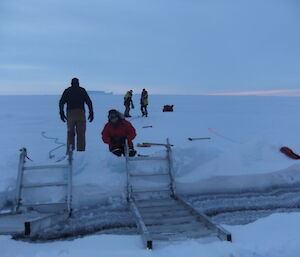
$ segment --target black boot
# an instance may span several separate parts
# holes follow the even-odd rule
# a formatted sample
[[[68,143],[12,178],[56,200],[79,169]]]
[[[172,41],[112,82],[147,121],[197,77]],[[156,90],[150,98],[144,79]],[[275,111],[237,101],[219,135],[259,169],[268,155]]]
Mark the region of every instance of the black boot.
[[[114,148],[116,149],[112,149],[111,152],[117,156],[119,157],[123,154],[123,150],[120,148]]]
[[[135,151],[133,147],[130,147],[129,150],[129,154],[128,152],[129,157],[134,157],[135,156],[137,152]]]

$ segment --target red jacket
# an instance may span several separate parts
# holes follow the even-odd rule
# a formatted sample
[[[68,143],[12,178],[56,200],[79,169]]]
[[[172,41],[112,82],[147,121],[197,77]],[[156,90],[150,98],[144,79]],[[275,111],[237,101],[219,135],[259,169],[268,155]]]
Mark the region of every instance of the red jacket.
[[[132,147],[133,145],[132,140],[136,137],[136,133],[135,129],[129,121],[125,120],[121,120],[120,124],[114,125],[109,122],[106,124],[102,132],[102,139],[104,143],[109,144],[109,148],[111,149],[114,147],[118,146],[122,146],[125,144],[120,142],[118,143],[112,142],[112,138],[120,138],[127,139],[128,141],[128,145]]]

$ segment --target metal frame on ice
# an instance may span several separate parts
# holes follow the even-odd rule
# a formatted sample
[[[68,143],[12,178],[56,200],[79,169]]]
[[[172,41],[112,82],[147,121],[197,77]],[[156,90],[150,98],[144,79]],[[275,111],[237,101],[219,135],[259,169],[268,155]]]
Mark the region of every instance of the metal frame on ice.
[[[157,146],[161,146],[166,147],[166,158],[158,157],[129,157],[129,148],[126,140],[125,149],[126,170],[127,174],[127,199],[134,217],[135,217],[137,227],[142,238],[144,244],[147,249],[152,249],[153,245],[153,241],[151,235],[148,230],[145,224],[138,208],[135,203],[134,192],[132,188],[131,178],[132,174],[130,173],[129,162],[134,161],[145,161],[166,160],[168,164],[168,173],[170,180],[170,196],[180,203],[184,208],[188,210],[190,214],[203,223],[211,230],[216,232],[219,239],[232,242],[232,237],[230,233],[220,226],[211,221],[211,219],[201,212],[195,209],[192,205],[188,203],[182,198],[176,194],[176,188],[174,176],[173,160],[172,151],[172,146],[168,138],[166,144],[144,143],[144,145]],[[158,175],[156,174],[147,174],[147,176],[154,175]]]

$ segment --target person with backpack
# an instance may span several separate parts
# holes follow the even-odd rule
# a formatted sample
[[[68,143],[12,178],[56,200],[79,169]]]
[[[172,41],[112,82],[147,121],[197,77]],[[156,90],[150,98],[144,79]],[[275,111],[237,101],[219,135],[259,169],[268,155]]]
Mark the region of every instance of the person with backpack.
[[[134,105],[132,100],[133,90],[130,90],[125,94],[124,99],[124,103],[125,109],[124,116],[127,117],[131,117],[130,113],[129,115],[130,110],[130,106],[133,110],[134,109]]]
[[[85,137],[86,127],[85,104],[88,106],[89,112],[88,121],[92,122],[94,118],[93,105],[91,100],[88,94],[84,88],[79,86],[79,82],[78,78],[73,78],[71,81],[71,86],[64,90],[64,91],[59,102],[60,117],[63,122],[67,122],[67,152],[72,144],[72,150],[76,149],[75,148],[75,134],[77,137],[77,142],[76,147],[77,151],[85,151],[86,145],[86,141]],[[67,115],[65,115],[64,107],[65,103],[67,106]]]
[[[148,103],[148,93],[145,88],[144,90],[143,88],[141,95],[140,103],[141,107],[142,117],[146,116],[145,117],[149,116],[148,115],[148,111],[147,109]]]
[[[127,139],[129,150],[128,154],[131,158],[136,155],[133,144],[133,140],[136,136],[136,130],[129,121],[125,120],[124,116],[121,113],[114,109],[111,109],[108,114],[108,122],[104,127],[102,131],[102,139],[104,143],[109,145],[109,151],[118,156],[125,155],[125,149],[126,141]]]

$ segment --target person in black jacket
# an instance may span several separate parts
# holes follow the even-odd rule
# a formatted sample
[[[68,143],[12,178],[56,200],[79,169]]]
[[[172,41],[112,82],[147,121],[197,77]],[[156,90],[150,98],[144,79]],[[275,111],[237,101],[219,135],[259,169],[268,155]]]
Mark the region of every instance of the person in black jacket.
[[[143,88],[141,95],[140,101],[142,116],[143,118],[144,116],[148,117],[148,112],[147,108],[148,104],[148,93],[145,88],[144,90]]]
[[[67,137],[67,152],[69,149],[70,145],[72,145],[72,150],[76,149],[75,148],[75,131],[77,136],[77,151],[85,151],[85,137],[86,125],[85,106],[86,103],[89,109],[89,114],[88,119],[91,123],[94,118],[93,107],[92,102],[85,89],[79,86],[79,81],[77,78],[73,78],[71,82],[71,86],[64,90],[64,91],[59,102],[60,117],[63,122],[67,122],[67,130],[68,128]],[[67,106],[67,116],[65,115],[64,108],[65,103]]]
[[[130,110],[130,106],[133,110],[134,106],[132,99],[133,91],[134,90],[131,90],[127,91],[127,92],[124,97],[124,103],[125,109],[124,116],[127,117],[131,117],[130,113],[129,115]]]

